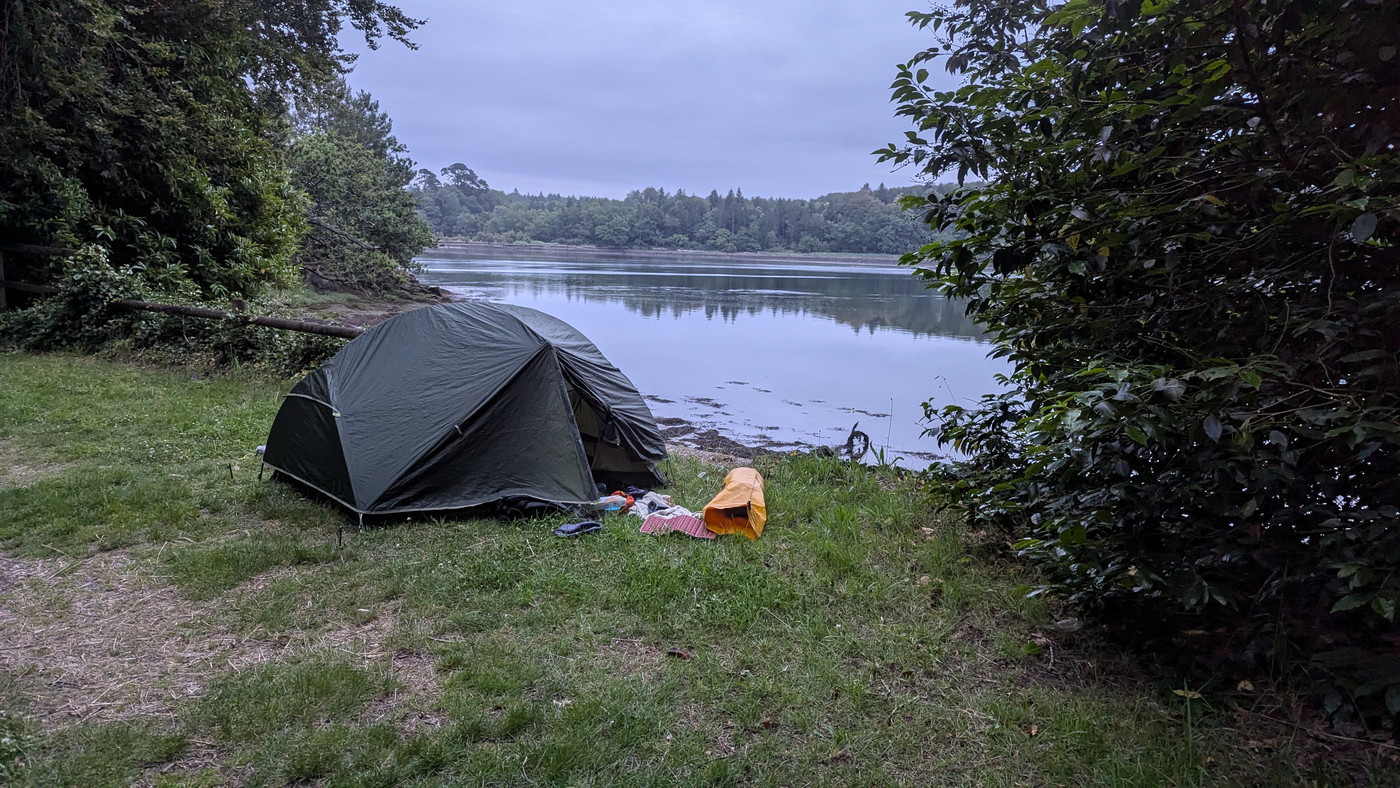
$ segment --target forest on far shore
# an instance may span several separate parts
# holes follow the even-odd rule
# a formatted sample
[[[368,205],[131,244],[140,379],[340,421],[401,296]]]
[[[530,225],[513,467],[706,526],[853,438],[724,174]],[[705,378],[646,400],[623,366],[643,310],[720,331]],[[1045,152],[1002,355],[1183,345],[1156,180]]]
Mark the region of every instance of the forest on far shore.
[[[491,188],[472,170],[459,162],[436,173],[421,168],[409,189],[417,196],[424,218],[438,235],[478,241],[505,243],[548,242],[620,248],[704,249],[725,252],[781,251],[903,254],[934,239],[919,213],[902,211],[898,200],[905,195],[922,195],[948,187],[872,188],[867,184],[857,191],[832,193],[813,199],[746,197],[740,188],[721,196],[715,189],[706,197],[652,187],[632,191],[624,199],[507,193]]]

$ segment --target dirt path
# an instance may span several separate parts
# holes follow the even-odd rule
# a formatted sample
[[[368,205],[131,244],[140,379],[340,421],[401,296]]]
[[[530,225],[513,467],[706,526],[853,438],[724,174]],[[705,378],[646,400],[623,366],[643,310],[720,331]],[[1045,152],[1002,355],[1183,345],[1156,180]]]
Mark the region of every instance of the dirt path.
[[[131,557],[126,551],[111,551],[85,559],[23,559],[0,556],[0,672],[8,674],[34,716],[47,731],[86,721],[174,718],[180,703],[202,695],[218,677],[264,663],[294,661],[310,653],[332,651],[357,656],[366,663],[382,663],[398,683],[393,694],[374,703],[374,721],[390,718],[410,698],[419,706],[423,696],[438,694],[432,662],[421,654],[386,649],[384,643],[398,622],[395,611],[388,607],[363,624],[346,623],[315,631],[284,633],[272,638],[252,637],[230,631],[224,624],[223,609],[231,603],[229,597],[194,603],[153,571],[156,563]],[[264,573],[229,593],[232,599],[258,594],[285,569]]]

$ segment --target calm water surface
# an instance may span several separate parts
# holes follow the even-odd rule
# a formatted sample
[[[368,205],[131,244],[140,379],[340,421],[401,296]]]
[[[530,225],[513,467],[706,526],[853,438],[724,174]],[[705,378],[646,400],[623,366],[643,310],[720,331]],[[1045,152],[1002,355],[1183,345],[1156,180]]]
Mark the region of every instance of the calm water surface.
[[[923,437],[922,402],[968,404],[997,387],[993,377],[1007,366],[986,356],[990,348],[960,307],[924,289],[905,268],[872,264],[697,262],[632,257],[614,261],[522,260],[476,259],[439,250],[419,259],[425,269],[420,279],[462,296],[533,307],[569,322],[591,339],[637,386],[664,427],[682,419],[701,430],[712,429],[741,443],[778,448],[842,443],[855,423],[905,467],[921,467],[941,452],[932,439]]]

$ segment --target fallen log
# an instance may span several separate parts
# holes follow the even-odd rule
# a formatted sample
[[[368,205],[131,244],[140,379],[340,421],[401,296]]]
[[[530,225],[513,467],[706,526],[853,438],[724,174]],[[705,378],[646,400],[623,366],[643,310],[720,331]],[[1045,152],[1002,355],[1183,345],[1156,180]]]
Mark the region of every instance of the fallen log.
[[[341,338],[352,339],[363,333],[364,329],[351,326],[343,326],[273,317],[249,315],[237,312],[228,312],[207,308],[155,303],[132,299],[119,299],[112,304],[128,309],[207,319],[230,320],[266,327]],[[55,287],[0,279],[0,290],[9,289],[44,295],[58,294],[59,289]]]
[[[76,252],[72,249],[43,245],[16,243],[0,244],[0,250],[20,253],[57,256],[70,256]]]

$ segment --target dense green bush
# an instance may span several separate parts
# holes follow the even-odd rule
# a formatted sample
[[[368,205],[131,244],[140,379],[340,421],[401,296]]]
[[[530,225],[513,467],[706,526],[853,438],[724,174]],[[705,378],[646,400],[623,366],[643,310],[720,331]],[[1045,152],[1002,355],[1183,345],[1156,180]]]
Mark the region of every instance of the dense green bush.
[[[401,40],[417,23],[386,3],[355,0],[184,0],[177,2],[86,0],[0,0],[0,241],[67,246],[96,243],[107,247],[113,264],[160,290],[176,290],[191,283],[213,299],[252,293],[295,274],[292,257],[306,226],[305,196],[294,187],[282,151],[288,102],[337,78],[346,64],[338,36],[345,22],[361,30],[371,45],[384,35]]]
[[[222,321],[130,310],[116,305],[120,299],[146,299],[149,293],[134,271],[111,265],[107,249],[89,244],[70,257],[59,259],[58,293],[19,310],[0,312],[0,348],[10,346],[38,352],[70,348],[150,357],[160,361],[218,367],[244,365],[265,369],[277,375],[295,375],[318,365],[341,348],[346,340],[259,327],[249,324],[232,314]],[[164,302],[217,309],[228,306],[200,299],[199,289],[188,283],[181,291],[160,293]],[[296,318],[301,314],[266,295],[243,304],[254,314]]]
[[[392,134],[392,122],[368,93],[353,91],[341,80],[304,98],[295,113],[296,133],[287,151],[294,185],[306,194],[310,201],[309,228],[295,256],[298,264],[340,285],[363,290],[393,289],[405,285],[414,266],[413,258],[435,241],[431,228],[418,212],[418,201],[405,189],[414,177],[413,163],[407,156],[406,148]]]
[[[939,435],[971,456],[968,462],[941,472],[978,519],[1011,533],[1017,549],[1042,567],[1046,588],[1131,630],[1153,650],[1221,676],[1246,678],[1286,667],[1322,681],[1329,709],[1344,715],[1353,702],[1382,717],[1400,712],[1396,611],[1400,591],[1400,204],[1400,1],[1124,0],[960,0],[944,10],[909,15],[940,40],[900,69],[893,96],[918,129],[879,154],[929,173],[985,178],[986,183],[916,204],[933,228],[961,234],[905,257],[931,283],[964,300],[1014,365],[1008,393],[940,413]],[[967,83],[953,92],[930,91],[925,66],[938,57]]]
[[[58,295],[37,302],[26,309],[0,313],[0,340],[31,350],[41,350],[53,347],[74,347],[94,349],[123,331],[130,325],[130,312],[114,305],[119,299],[143,297],[140,277],[128,267],[112,266],[107,248],[91,244],[83,247],[71,256],[56,258]]]

